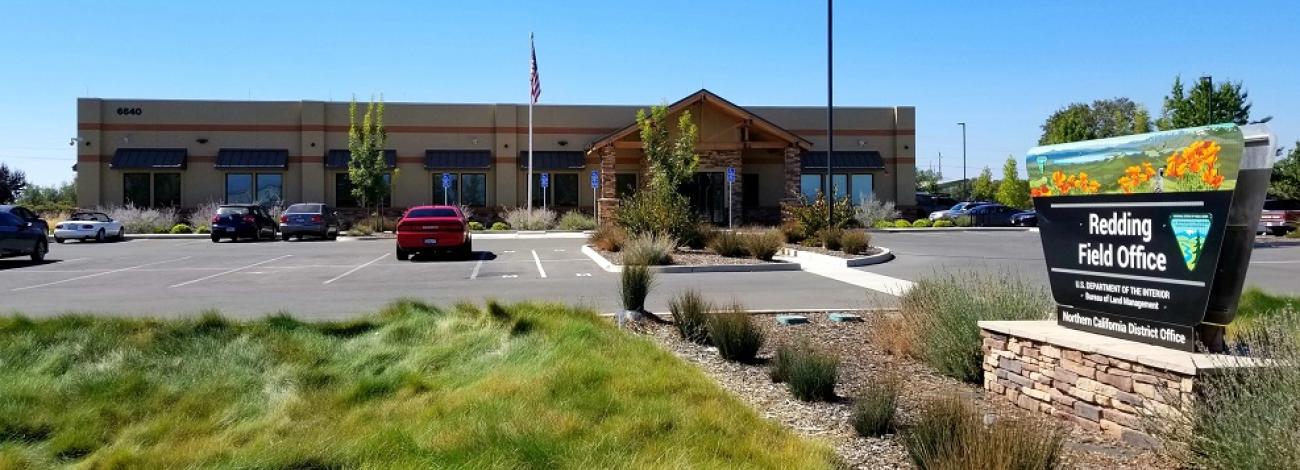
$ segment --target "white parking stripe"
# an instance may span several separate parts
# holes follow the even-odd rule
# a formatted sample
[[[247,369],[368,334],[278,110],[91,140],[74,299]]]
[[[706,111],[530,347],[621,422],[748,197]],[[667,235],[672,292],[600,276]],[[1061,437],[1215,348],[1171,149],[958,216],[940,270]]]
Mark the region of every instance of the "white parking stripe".
[[[172,285],[168,288],[174,288],[181,287],[221,276],[249,268],[277,261],[284,258],[290,257],[293,255],[283,255],[278,257],[252,264],[239,267],[196,279]]]
[[[540,274],[541,278],[547,278],[547,274],[543,268],[542,264],[536,250],[530,250],[534,259],[537,268]]]
[[[469,278],[471,281],[477,278],[486,256],[486,252],[480,253],[479,258],[475,265]]]
[[[85,275],[53,282],[17,288],[12,291],[19,291],[55,285],[106,275],[135,269],[155,265],[171,262],[180,261],[191,258],[190,256],[186,256],[180,258],[150,263],[114,270]]]
[[[388,254],[384,254],[370,261],[355,267],[333,278],[323,282],[323,284],[329,284],[335,281],[353,273],[357,271],[383,259],[388,256]]]

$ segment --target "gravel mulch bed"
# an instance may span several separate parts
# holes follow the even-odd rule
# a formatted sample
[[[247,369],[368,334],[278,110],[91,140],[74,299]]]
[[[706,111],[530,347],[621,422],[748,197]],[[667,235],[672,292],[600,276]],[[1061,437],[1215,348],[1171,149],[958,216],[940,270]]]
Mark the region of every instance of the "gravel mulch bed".
[[[833,323],[823,314],[807,314],[811,323],[792,326],[777,325],[773,315],[760,315],[755,318],[768,335],[759,358],[770,358],[777,344],[805,339],[841,359],[836,393],[841,397],[854,397],[874,378],[895,374],[903,380],[898,419],[906,425],[927,398],[952,392],[972,399],[987,421],[1004,417],[1030,417],[1047,420],[1071,429],[1064,446],[1062,468],[1147,469],[1179,468],[1177,464],[1149,450],[1137,449],[1109,439],[1102,435],[1075,428],[1067,423],[1027,412],[1000,398],[986,396],[981,387],[937,374],[927,366],[911,359],[892,356],[868,342],[873,324],[884,312],[863,312],[864,322]],[[727,389],[758,410],[764,417],[782,423],[800,434],[829,443],[849,468],[914,468],[897,434],[876,439],[859,437],[849,423],[852,398],[843,398],[833,403],[809,403],[795,400],[783,384],[772,384],[766,366],[738,364],[721,360],[715,349],[680,340],[671,325],[649,326],[644,332],[669,351],[694,364]]]
[[[707,250],[698,250],[687,248],[681,248],[672,255],[672,265],[743,265],[758,264],[781,263],[777,261],[763,261],[750,257],[740,258],[724,257]],[[623,252],[611,252],[596,250],[600,254],[616,265],[622,265]]]
[[[878,254],[884,251],[879,247],[869,247],[866,253],[859,255],[855,255],[836,250],[830,250],[817,246],[807,246],[790,243],[786,243],[785,246],[790,249],[806,251],[847,259],[854,259],[861,258]]]

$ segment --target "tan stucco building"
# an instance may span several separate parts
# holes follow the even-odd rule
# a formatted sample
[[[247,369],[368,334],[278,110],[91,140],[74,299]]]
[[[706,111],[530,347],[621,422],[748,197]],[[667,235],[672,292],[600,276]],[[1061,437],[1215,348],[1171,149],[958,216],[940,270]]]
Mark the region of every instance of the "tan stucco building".
[[[311,101],[206,101],[79,98],[78,102],[77,175],[78,205],[85,207],[122,204],[192,206],[207,202],[322,202],[341,207],[353,205],[346,180],[348,103]],[[528,108],[527,104],[454,104],[386,103],[387,156],[393,168],[391,206],[396,207],[448,202],[480,207],[485,211],[525,205]],[[693,185],[683,189],[706,219],[726,223],[725,169],[733,166],[737,176],[731,192],[737,220],[766,221],[779,217],[779,205],[821,188],[825,167],[825,109],[820,107],[740,107],[704,89],[670,105],[670,123],[688,109],[699,128],[700,166]],[[596,203],[609,207],[644,182],[644,164],[634,117],[640,106],[540,105],[534,106],[534,200],[555,208],[592,210]],[[832,181],[837,193],[859,198],[867,194],[905,206],[914,205],[915,111],[912,107],[837,107]],[[591,188],[591,172],[598,172],[599,188]],[[540,190],[541,173],[548,174],[548,189]],[[443,193],[443,174],[450,175],[450,189]]]

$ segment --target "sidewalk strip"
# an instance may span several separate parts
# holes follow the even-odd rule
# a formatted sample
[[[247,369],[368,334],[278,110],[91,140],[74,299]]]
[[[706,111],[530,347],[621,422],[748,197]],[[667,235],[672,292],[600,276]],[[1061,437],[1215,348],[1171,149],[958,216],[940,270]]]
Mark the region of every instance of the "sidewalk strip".
[[[812,266],[805,264],[801,268],[805,272],[853,285],[895,296],[901,296],[914,286],[914,282],[852,268],[819,266]]]
[[[333,278],[323,282],[323,284],[329,284],[335,281],[353,273],[385,258],[389,255],[388,254],[384,254],[370,261],[355,267]]]
[[[154,265],[184,260],[192,257],[186,256],[180,258],[150,263],[108,271],[80,276],[72,278],[41,284],[13,289],[13,291],[19,291],[55,285],[116,273]]]
[[[547,275],[543,267],[539,257],[535,250],[531,250],[532,255],[536,264],[536,266],[540,274],[541,278],[547,278]]]
[[[172,285],[168,288],[174,288],[181,287],[228,274],[249,268],[258,266],[280,260],[291,256],[293,255],[283,255],[278,257],[228,270],[218,273],[192,280]]]

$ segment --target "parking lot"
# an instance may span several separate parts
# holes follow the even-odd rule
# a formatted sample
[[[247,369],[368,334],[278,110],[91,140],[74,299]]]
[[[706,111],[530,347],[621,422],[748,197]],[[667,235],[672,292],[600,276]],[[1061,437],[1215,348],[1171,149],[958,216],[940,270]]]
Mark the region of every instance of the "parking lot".
[[[40,316],[79,311],[125,315],[174,316],[214,309],[231,316],[256,317],[283,310],[305,318],[333,319],[371,312],[397,297],[414,297],[445,305],[460,300],[482,302],[484,298],[551,301],[585,305],[605,313],[618,310],[617,274],[605,272],[580,252],[582,239],[477,239],[472,260],[437,258],[402,262],[393,257],[393,240],[213,243],[206,239],[132,240],[115,243],[72,243],[52,245],[48,263],[36,264],[20,259],[0,259],[0,311]],[[688,288],[697,288],[718,302],[738,301],[753,309],[826,308],[864,308],[883,302],[857,287],[803,272],[660,274],[648,308],[663,312],[671,295]]]

